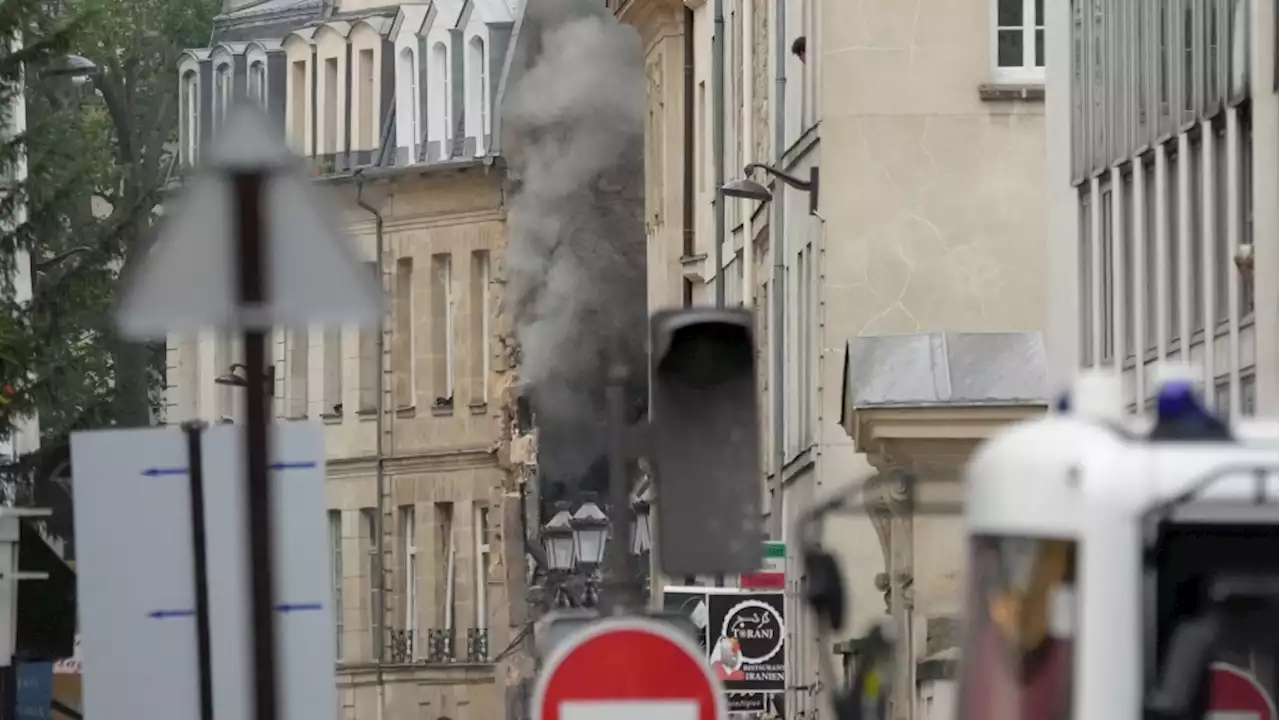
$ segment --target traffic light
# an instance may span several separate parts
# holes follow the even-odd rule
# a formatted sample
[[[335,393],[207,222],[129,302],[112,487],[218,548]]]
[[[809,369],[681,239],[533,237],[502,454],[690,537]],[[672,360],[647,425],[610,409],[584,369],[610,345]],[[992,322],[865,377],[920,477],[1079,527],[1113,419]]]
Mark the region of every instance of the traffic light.
[[[649,457],[657,484],[658,553],[662,570],[669,575],[736,574],[759,570],[763,561],[762,496],[757,383],[752,311],[741,309],[688,309],[661,311],[651,316],[650,357],[651,384]]]

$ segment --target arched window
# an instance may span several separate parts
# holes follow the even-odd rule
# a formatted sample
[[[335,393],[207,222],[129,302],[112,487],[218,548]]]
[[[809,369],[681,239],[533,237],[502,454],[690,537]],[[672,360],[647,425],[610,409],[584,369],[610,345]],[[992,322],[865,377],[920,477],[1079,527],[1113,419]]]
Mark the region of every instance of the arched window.
[[[421,140],[420,129],[420,104],[417,71],[413,50],[405,47],[400,54],[399,61],[400,87],[402,88],[401,107],[407,108],[407,112],[402,116],[408,119],[408,127],[410,162],[417,161],[417,147]]]
[[[447,139],[451,136],[450,119],[450,93],[448,51],[443,42],[438,42],[432,48],[430,70],[432,79],[429,98],[435,108],[431,110],[431,119],[432,135],[441,139]]]
[[[182,131],[183,153],[187,166],[193,166],[197,162],[199,149],[199,89],[197,73],[193,70],[188,70],[182,75],[180,100],[182,111]]]
[[[233,85],[231,64],[227,61],[217,66],[215,74],[215,93],[214,98],[215,106],[214,111],[215,127],[219,125],[226,116],[231,104]]]
[[[267,98],[267,85],[266,68],[265,63],[259,60],[254,62],[249,69],[248,80],[249,84],[248,91],[249,97],[264,107],[266,106]]]
[[[488,86],[484,40],[479,36],[474,36],[468,44],[466,69],[467,81],[467,116],[468,134],[477,137],[477,148],[483,151],[484,140],[489,131]]]

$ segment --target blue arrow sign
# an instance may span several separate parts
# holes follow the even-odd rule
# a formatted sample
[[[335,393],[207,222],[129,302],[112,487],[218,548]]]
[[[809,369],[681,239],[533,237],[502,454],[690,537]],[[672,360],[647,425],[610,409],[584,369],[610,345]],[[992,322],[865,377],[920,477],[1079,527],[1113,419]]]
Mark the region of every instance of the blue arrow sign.
[[[164,609],[152,611],[146,614],[149,619],[166,619],[194,617],[195,613],[194,609]],[[281,604],[276,606],[276,611],[284,613],[322,610],[322,603],[301,603]]]
[[[148,477],[175,476],[185,476],[189,470],[185,467],[151,467],[141,471],[142,475]],[[281,471],[311,469],[317,467],[317,463],[313,461],[291,461],[271,464],[271,469],[275,471]]]

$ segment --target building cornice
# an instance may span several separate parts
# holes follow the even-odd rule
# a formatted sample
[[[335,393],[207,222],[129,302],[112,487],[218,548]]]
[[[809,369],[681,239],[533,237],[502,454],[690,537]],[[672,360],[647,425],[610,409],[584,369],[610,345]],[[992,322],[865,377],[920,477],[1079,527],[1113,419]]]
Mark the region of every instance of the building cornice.
[[[484,211],[465,212],[443,211],[416,213],[404,215],[387,215],[384,220],[384,232],[427,229],[493,222],[505,222],[506,214],[500,210],[482,210]],[[374,232],[375,224],[372,220],[361,220],[348,223],[348,230],[355,235],[364,235]]]
[[[384,458],[384,471],[389,475],[409,475],[421,473],[498,467],[497,460],[493,445],[470,445],[431,450],[423,453]],[[376,458],[371,455],[345,458],[331,458],[326,461],[326,474],[329,479],[338,479],[367,477],[376,470]]]
[[[683,24],[683,16],[684,4],[679,0],[627,0],[615,11],[619,21],[632,26],[639,32],[646,50],[651,47],[655,40],[662,36],[680,32]]]

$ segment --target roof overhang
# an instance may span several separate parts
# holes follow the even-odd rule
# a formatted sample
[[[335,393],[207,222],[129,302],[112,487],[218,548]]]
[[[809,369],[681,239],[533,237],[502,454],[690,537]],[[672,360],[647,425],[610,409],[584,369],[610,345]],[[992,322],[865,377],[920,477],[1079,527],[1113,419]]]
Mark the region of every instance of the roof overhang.
[[[1040,333],[923,333],[917,334],[853,338],[846,346],[841,424],[853,440],[855,452],[865,453],[874,466],[922,471],[938,465],[951,471],[964,464],[975,446],[1006,425],[1040,415],[1047,409],[1046,354]]]

